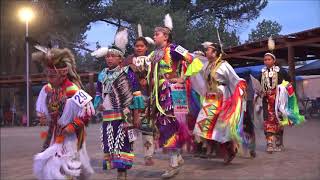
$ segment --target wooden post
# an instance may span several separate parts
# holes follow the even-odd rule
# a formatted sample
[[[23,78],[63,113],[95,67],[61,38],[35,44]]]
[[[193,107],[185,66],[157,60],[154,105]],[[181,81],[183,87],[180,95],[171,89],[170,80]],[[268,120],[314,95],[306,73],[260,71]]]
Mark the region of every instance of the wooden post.
[[[296,87],[295,80],[295,66],[294,51],[294,47],[289,45],[288,48],[288,61],[289,71],[289,75],[292,81],[293,86]]]

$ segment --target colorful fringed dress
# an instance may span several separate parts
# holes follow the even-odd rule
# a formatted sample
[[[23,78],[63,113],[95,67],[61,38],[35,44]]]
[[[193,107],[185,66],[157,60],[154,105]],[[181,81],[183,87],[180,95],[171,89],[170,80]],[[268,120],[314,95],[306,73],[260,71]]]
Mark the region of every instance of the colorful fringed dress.
[[[132,115],[130,110],[139,109],[144,109],[144,104],[139,85],[134,73],[128,66],[124,67],[119,66],[111,70],[106,68],[98,75],[97,90],[94,105],[96,107],[102,105],[103,109],[103,121],[101,130],[102,136],[102,145],[104,154],[103,169],[129,169],[132,167],[134,156],[132,146],[132,142],[129,136],[129,130],[133,128],[132,121]]]
[[[174,44],[170,44],[166,47],[157,49],[149,55],[150,59],[152,63],[148,73],[149,74],[148,79],[150,85],[151,95],[150,101],[153,106],[153,115],[156,122],[155,123],[160,135],[159,142],[160,147],[167,150],[176,150],[182,147],[186,140],[186,139],[190,137],[186,121],[186,116],[188,112],[188,108],[185,84],[173,83],[170,82],[171,79],[180,77],[183,64],[183,60],[188,67],[186,74],[192,75],[201,69],[202,65],[199,59],[195,58],[183,48]]]
[[[199,113],[194,130],[194,134],[203,138],[216,141],[220,143],[226,143],[232,141],[242,141],[243,131],[243,114],[245,110],[245,103],[244,94],[246,86],[245,80],[240,78],[239,77],[228,62],[224,61],[220,57],[216,61],[208,64],[198,76],[202,76],[203,80],[202,88],[198,90],[200,95],[205,97],[202,108]]]
[[[147,79],[148,67],[150,64],[146,62],[146,60],[147,56],[138,56],[132,55],[128,57],[127,57],[123,63],[123,65],[128,65],[132,69],[135,74],[137,79],[138,79],[142,94],[144,102],[145,108],[140,110],[140,117],[141,125],[139,128],[142,133],[142,141],[144,148],[144,154],[145,158],[150,158],[153,156],[155,148],[154,137],[154,133],[155,129],[154,126],[154,122],[150,113],[150,96],[149,87],[147,83]]]
[[[284,125],[293,124],[299,124],[304,121],[304,117],[299,114],[299,111],[296,98],[294,93],[293,86],[288,82],[290,79],[286,71],[278,66],[274,66],[270,68],[263,68],[260,77],[261,84],[263,89],[263,95],[264,93],[263,102],[264,132],[266,137],[267,145],[272,146],[274,141],[278,147],[283,145],[283,129]],[[281,112],[281,116],[280,118],[279,112]]]

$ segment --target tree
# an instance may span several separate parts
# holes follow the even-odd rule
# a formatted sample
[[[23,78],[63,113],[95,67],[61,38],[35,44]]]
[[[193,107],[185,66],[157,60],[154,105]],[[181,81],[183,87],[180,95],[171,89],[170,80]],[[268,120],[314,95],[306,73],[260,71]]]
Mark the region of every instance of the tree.
[[[207,40],[218,42],[216,31],[218,28],[225,47],[231,45],[236,45],[240,43],[236,33],[235,27],[254,19],[259,16],[259,12],[267,5],[267,0],[235,0],[221,1],[199,0],[183,0],[179,1],[173,0],[79,0],[12,0],[10,1],[1,1],[1,72],[5,74],[24,74],[24,55],[24,25],[16,20],[17,7],[22,6],[29,5],[37,12],[36,16],[36,20],[30,23],[30,35],[43,44],[47,44],[51,42],[62,47],[67,47],[73,49],[79,60],[84,53],[77,52],[80,49],[90,52],[90,50],[86,49],[85,32],[90,29],[90,23],[98,21],[102,21],[119,27],[122,26],[127,27],[130,31],[130,43],[136,38],[136,27],[138,23],[142,24],[144,35],[152,36],[154,26],[163,25],[163,18],[166,13],[170,13],[174,22],[174,41],[193,51],[202,41]],[[32,67],[31,73],[38,72],[37,68]]]
[[[250,35],[249,33],[249,37],[248,41],[250,42],[257,41],[263,39],[265,39],[271,36],[278,36],[281,31],[282,27],[279,23],[275,21],[267,20],[263,19],[265,20],[263,20],[257,24],[256,29],[252,29]]]
[[[267,4],[267,0],[238,0],[220,1],[198,0],[194,1],[190,0],[183,0],[179,1],[169,0],[118,0],[116,1],[111,1],[106,4],[106,8],[101,8],[101,11],[97,11],[96,21],[103,21],[118,26],[125,26],[131,29],[131,34],[135,34],[136,26],[138,23],[142,24],[144,33],[148,35],[152,34],[153,28],[158,25],[162,25],[162,19],[166,13],[170,13],[174,22],[174,27],[173,31],[174,35],[174,41],[183,45],[189,49],[195,49],[201,42],[195,40],[200,39],[211,40],[217,42],[216,33],[217,27],[221,33],[221,37],[222,41],[226,41],[230,45],[235,45],[239,44],[239,39],[236,34],[235,28],[258,17],[260,12]],[[196,33],[200,29],[208,32],[206,37],[203,33]],[[209,20],[213,22],[205,22]]]

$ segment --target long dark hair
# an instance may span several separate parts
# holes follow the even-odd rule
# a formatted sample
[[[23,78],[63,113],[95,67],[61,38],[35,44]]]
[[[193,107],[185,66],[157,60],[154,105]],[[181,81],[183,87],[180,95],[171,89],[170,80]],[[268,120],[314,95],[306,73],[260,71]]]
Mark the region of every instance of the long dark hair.
[[[169,44],[173,42],[173,39],[172,32],[171,32],[167,34],[168,36],[168,42]]]
[[[146,46],[147,46],[148,48],[149,44],[145,38],[143,37],[139,37],[135,40],[134,44],[135,46],[138,41],[142,41],[145,45]]]

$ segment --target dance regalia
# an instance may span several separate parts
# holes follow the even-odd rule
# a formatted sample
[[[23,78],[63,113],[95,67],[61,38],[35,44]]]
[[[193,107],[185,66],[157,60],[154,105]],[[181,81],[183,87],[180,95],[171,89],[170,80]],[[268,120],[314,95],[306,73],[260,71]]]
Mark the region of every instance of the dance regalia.
[[[179,67],[182,67],[182,60],[189,64],[187,71],[190,75],[198,71],[203,67],[199,59],[194,59],[194,57],[180,46],[174,44],[170,44],[163,48],[157,49],[149,55],[151,63],[152,63],[148,73],[149,75],[148,79],[151,86],[151,104],[154,105],[153,110],[156,123],[155,123],[160,133],[159,146],[165,149],[175,150],[181,148],[184,142],[189,135],[186,120],[186,114],[188,113],[188,109],[185,85],[176,83],[170,83],[170,79],[180,77]]]
[[[139,89],[139,85],[134,73],[128,66],[124,67],[119,66],[111,70],[106,68],[98,75],[97,89],[95,101],[95,107],[102,103],[103,109],[103,123],[101,131],[102,135],[102,146],[105,154],[105,158],[103,161],[103,169],[129,169],[132,167],[134,156],[132,148],[132,140],[129,136],[131,131],[133,128],[130,110],[139,109],[144,109],[144,104],[141,92]]]
[[[155,128],[154,126],[154,122],[152,119],[150,112],[150,97],[149,88],[148,84],[141,84],[140,82],[147,81],[147,76],[149,65],[150,65],[147,59],[147,56],[138,56],[132,55],[127,58],[126,59],[123,64],[128,66],[132,69],[135,74],[140,84],[142,95],[144,101],[145,109],[141,109],[140,112],[140,117],[141,125],[139,129],[142,133],[142,144],[143,142],[145,160],[147,161],[148,159],[152,158],[153,155],[155,150],[154,135]]]
[[[139,83],[142,94],[143,99],[144,101],[145,109],[140,112],[140,116],[141,124],[140,130],[141,130],[143,135],[149,135],[153,136],[154,129],[154,125],[149,113],[149,107],[150,95],[148,89],[149,89],[148,85],[143,86],[143,85]],[[143,81],[141,80],[146,80],[148,71],[148,65],[146,62],[147,56],[141,56],[137,57],[133,55],[131,55],[124,61],[124,65],[128,65],[132,70],[134,73],[138,82]]]
[[[196,87],[193,89],[198,89],[198,93],[205,98],[202,109],[199,113],[195,127],[194,134],[210,140],[214,140],[223,143],[231,141],[242,141],[243,131],[243,114],[245,110],[245,100],[243,96],[246,86],[246,81],[238,77],[238,76],[228,62],[221,60],[221,55],[216,61],[207,65],[200,74],[197,75],[199,80],[204,79],[203,81],[191,82],[195,85],[198,84],[202,88]],[[202,85],[198,83],[203,82]]]
[[[38,116],[47,120],[49,124],[49,129],[47,133],[43,133],[45,140],[42,153],[35,155],[33,167],[34,173],[38,179],[63,179],[77,177],[83,175],[87,178],[93,172],[87,152],[86,147],[85,130],[85,126],[88,122],[89,117],[95,113],[91,101],[92,97],[79,88],[78,81],[77,84],[66,78],[59,87],[54,87],[49,83],[43,86],[36,103],[36,109]],[[51,53],[62,59],[70,58],[72,63],[74,61],[70,51],[66,50],[53,49]],[[76,73],[66,67],[66,68],[47,69],[52,72],[65,75],[71,71],[72,73],[70,77],[74,76],[78,77]],[[64,54],[69,54],[62,58],[61,58]]]
[[[288,82],[290,78],[285,70],[276,66],[274,66],[270,68],[263,68],[259,79],[260,79],[264,95],[263,100],[263,108],[264,126],[264,130],[268,144],[272,144],[275,139],[277,146],[283,145],[282,139],[283,133],[283,125],[292,125],[299,124],[304,121],[304,117],[299,114],[297,102],[294,92],[293,86]]]

